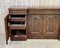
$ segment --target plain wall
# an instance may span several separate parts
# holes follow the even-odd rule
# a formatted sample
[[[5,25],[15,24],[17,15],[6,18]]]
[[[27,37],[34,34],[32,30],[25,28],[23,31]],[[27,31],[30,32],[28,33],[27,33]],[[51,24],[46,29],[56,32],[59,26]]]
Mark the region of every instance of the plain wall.
[[[5,33],[5,32],[4,19],[8,13],[8,8],[11,6],[15,6],[13,5],[18,6],[16,5],[20,6],[33,7],[42,7],[40,6],[44,7],[42,6],[49,7],[59,7],[60,3],[60,0],[0,0],[0,33]]]

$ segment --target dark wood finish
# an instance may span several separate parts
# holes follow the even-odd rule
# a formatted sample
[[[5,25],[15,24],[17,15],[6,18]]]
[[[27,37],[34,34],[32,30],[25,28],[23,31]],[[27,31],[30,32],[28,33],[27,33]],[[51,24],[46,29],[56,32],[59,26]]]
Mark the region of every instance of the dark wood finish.
[[[27,10],[29,9],[22,8],[18,9],[20,8],[9,8],[9,13],[12,14],[17,14],[15,15],[23,14],[27,14]]]
[[[27,21],[26,23],[27,19],[26,21],[27,14],[27,10],[25,9],[19,9],[21,10],[15,9],[11,9],[10,7],[9,11],[9,15],[5,17],[5,24],[6,36],[6,44],[8,44],[8,42],[9,36],[11,41],[17,40],[15,41],[20,40],[27,40],[27,31],[26,27],[27,29],[26,25]],[[12,18],[12,16],[13,16],[13,17]],[[16,17],[17,16],[19,17]],[[22,16],[22,17],[21,18],[21,16]],[[12,30],[13,30],[13,31],[12,32]]]
[[[59,9],[30,9],[29,12],[29,14],[60,14],[60,13]]]
[[[25,21],[25,18],[10,18],[9,21]]]
[[[13,36],[12,34],[11,39],[11,41],[15,41],[13,40],[17,41],[21,40],[19,41],[24,41],[28,38],[27,37],[26,35],[15,35]]]
[[[5,27],[6,39],[6,44],[8,44],[9,34],[10,36],[9,32],[8,23],[8,19],[9,13],[4,19],[5,23]]]
[[[42,8],[9,8],[9,15],[8,16],[6,16],[6,18],[5,18],[5,29],[6,29],[6,45],[8,43],[9,36],[11,41],[14,41],[14,40],[27,40],[27,39],[59,39],[60,40],[60,30],[59,29],[60,29],[60,9],[42,9]],[[15,24],[16,25],[16,24],[20,24],[20,26],[13,26],[12,24]],[[13,16],[13,15],[16,16],[15,18],[9,16]],[[22,18],[21,19],[22,15],[24,16],[25,15],[25,17]],[[23,25],[22,22],[24,22]],[[14,33],[11,32],[14,32]],[[12,31],[12,30],[14,30]],[[19,17],[18,17],[19,16]],[[18,18],[17,17],[18,17]],[[21,24],[20,24],[21,23]],[[22,31],[21,31],[22,30]],[[15,34],[14,34],[15,33]]]

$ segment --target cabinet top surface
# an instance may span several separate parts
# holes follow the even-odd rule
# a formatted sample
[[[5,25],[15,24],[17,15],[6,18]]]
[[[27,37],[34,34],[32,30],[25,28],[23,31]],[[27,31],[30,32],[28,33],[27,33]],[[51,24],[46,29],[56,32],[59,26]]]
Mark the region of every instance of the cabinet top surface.
[[[38,7],[31,7],[19,6],[13,6],[8,9],[10,10],[12,9],[15,10],[17,9],[18,10],[21,9],[19,10],[25,9],[23,10],[32,9],[60,9],[60,7],[44,7],[46,6],[42,7],[44,6]]]

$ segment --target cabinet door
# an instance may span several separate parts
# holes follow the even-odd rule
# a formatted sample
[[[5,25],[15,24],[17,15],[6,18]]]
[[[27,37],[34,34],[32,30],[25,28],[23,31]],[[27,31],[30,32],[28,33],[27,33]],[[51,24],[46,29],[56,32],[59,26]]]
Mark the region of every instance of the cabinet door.
[[[42,27],[43,23],[42,25],[43,21],[42,18],[44,17],[40,15],[30,15],[28,18],[28,22],[29,30],[29,34],[30,38],[40,38],[42,35]]]
[[[45,33],[43,33],[46,38],[57,38],[58,34],[59,24],[58,15],[44,15],[44,28],[43,32]]]

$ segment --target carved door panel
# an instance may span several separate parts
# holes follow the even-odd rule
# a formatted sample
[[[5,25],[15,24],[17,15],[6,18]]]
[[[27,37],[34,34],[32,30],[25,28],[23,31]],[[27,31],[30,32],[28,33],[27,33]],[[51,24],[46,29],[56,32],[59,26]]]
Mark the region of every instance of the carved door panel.
[[[58,15],[44,15],[44,28],[43,32],[45,33],[43,33],[45,37],[50,38],[57,38],[58,34],[59,24]]]
[[[40,38],[40,37],[42,34],[42,27],[43,23],[42,25],[43,21],[42,20],[43,16],[39,15],[30,15],[28,18],[29,23],[28,21],[29,27],[29,34],[31,38]]]

